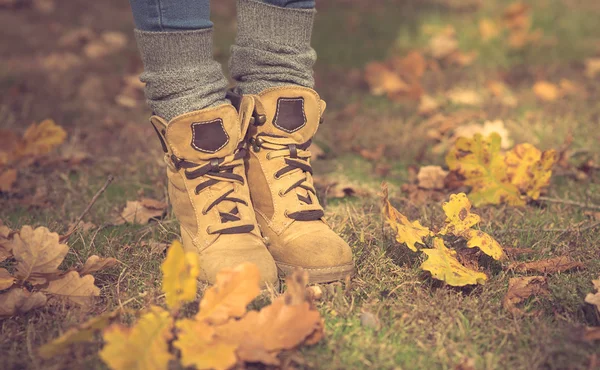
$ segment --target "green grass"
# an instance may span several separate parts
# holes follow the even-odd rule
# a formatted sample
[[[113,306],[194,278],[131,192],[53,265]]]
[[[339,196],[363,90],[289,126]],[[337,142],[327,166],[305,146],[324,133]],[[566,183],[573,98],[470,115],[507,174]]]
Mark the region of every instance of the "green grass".
[[[580,333],[584,326],[600,326],[600,316],[583,298],[593,290],[591,280],[600,276],[600,228],[579,229],[595,222],[584,208],[540,202],[520,209],[504,206],[481,207],[475,211],[482,216],[481,229],[493,235],[505,247],[533,248],[535,254],[516,258],[519,262],[566,255],[587,265],[584,270],[547,276],[550,295],[528,299],[523,306],[526,315],[514,316],[501,307],[509,278],[520,275],[495,264],[485,264],[489,279],[485,286],[457,289],[439,283],[420,270],[421,257],[398,244],[380,218],[379,183],[390,182],[391,202],[404,214],[429,226],[445,220],[439,203],[413,204],[399,188],[409,180],[408,166],[444,163],[442,153],[433,153],[423,125],[427,118],[417,115],[414,102],[392,103],[384,97],[372,97],[360,80],[360,69],[368,62],[426,46],[429,37],[422,32],[424,25],[455,27],[461,50],[480,54],[473,66],[445,69],[438,75],[428,72],[423,80],[428,93],[441,98],[450,87],[471,86],[481,91],[487,79],[507,79],[519,102],[515,108],[500,108],[487,103],[481,107],[488,119],[504,119],[515,142],[530,142],[543,149],[560,147],[569,133],[574,137],[572,147],[582,152],[572,163],[592,159],[599,163],[598,104],[597,81],[583,75],[582,60],[598,53],[600,7],[578,0],[527,1],[532,7],[533,28],[542,28],[546,41],[521,52],[510,51],[501,39],[483,44],[478,35],[478,21],[484,17],[498,20],[508,1],[487,1],[475,11],[450,10],[444,1],[378,1],[366,6],[358,2],[334,1],[321,4],[313,39],[318,54],[317,77],[321,95],[329,102],[326,121],[321,127],[317,140],[327,152],[327,159],[315,162],[316,173],[343,179],[371,191],[365,195],[327,202],[326,214],[331,225],[355,250],[357,274],[347,287],[344,282],[323,286],[324,298],[317,304],[326,322],[326,339],[314,346],[300,349],[298,368],[341,369],[454,369],[466,360],[473,360],[475,369],[588,369],[593,355],[600,355],[598,344],[583,342]],[[51,304],[42,309],[0,322],[0,352],[5,369],[39,368],[56,369],[104,368],[96,353],[100,345],[78,345],[67,355],[44,362],[36,355],[36,348],[85,319],[131,300],[128,307],[137,309],[163,302],[160,290],[162,253],[151,254],[148,242],[170,242],[178,236],[178,225],[171,212],[163,221],[145,226],[109,225],[116,212],[128,201],[146,196],[164,200],[165,182],[160,150],[151,128],[133,123],[146,121],[147,111],[142,107],[127,111],[114,106],[110,93],[99,100],[100,112],[84,108],[89,99],[78,94],[77,85],[89,75],[98,74],[117,80],[120,73],[139,65],[131,52],[58,80],[38,75],[14,77],[0,60],[2,91],[14,91],[0,98],[0,116],[8,123],[39,121],[39,115],[54,111],[57,122],[66,125],[73,140],[92,154],[92,159],[73,168],[36,166],[20,172],[18,195],[0,194],[0,219],[15,230],[26,224],[44,225],[60,233],[65,232],[110,173],[117,177],[85,218],[100,227],[89,232],[73,234],[64,268],[74,266],[93,254],[118,258],[120,265],[95,275],[102,296],[91,314]],[[600,175],[596,169],[585,179],[576,179],[564,173],[553,178],[547,194],[552,197],[600,204]],[[549,103],[539,102],[530,90],[534,81],[542,78],[555,82],[565,77],[583,86],[586,93]],[[218,58],[225,62],[235,28],[231,8],[223,7],[216,18]],[[354,147],[374,149],[381,143],[387,145],[383,161],[392,168],[387,176],[376,175],[373,164],[356,154]],[[15,12],[11,18],[0,14],[1,23],[25,39],[27,35],[14,30],[35,14],[26,9]],[[95,21],[99,27],[127,29],[126,7],[112,9],[120,23],[111,25],[107,16]],[[372,312],[382,324],[378,330],[361,325],[361,312]],[[43,187],[49,207],[33,207],[26,202]],[[42,94],[31,87],[41,83],[37,78],[63,94]],[[440,109],[443,114],[464,111],[465,107],[445,105]],[[350,103],[358,106],[350,113],[343,111]],[[11,45],[0,46],[8,54]],[[104,124],[107,117],[117,123]]]

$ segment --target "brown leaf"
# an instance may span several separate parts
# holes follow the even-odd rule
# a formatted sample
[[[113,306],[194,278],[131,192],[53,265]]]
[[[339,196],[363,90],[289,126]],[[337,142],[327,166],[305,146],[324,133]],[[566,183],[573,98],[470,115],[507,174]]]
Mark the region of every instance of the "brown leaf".
[[[60,265],[67,253],[69,248],[66,244],[60,244],[58,234],[50,231],[45,227],[39,227],[34,230],[30,225],[25,225],[18,234],[15,234],[11,243],[13,253],[17,262],[16,273],[16,277],[21,280],[26,280],[33,284],[44,284],[46,281],[45,275],[59,274],[58,266]]]
[[[385,144],[380,144],[374,149],[369,149],[357,147],[353,148],[359,155],[365,159],[373,161],[379,161],[383,156],[386,148]]]
[[[137,224],[147,224],[150,220],[163,217],[167,209],[167,204],[159,201],[147,198],[145,198],[140,201],[127,201],[127,205],[121,213],[119,218],[114,221],[115,224],[121,224],[127,222]]]
[[[454,88],[446,93],[446,95],[453,104],[460,105],[478,106],[482,105],[484,100],[480,93],[474,90],[470,89],[458,88]]]
[[[7,226],[3,225],[0,219],[0,262],[1,262],[13,256],[11,238],[12,240],[12,232]]]
[[[37,124],[33,124],[28,127],[23,136],[23,142],[16,152],[18,157],[25,157],[27,156],[36,158],[45,155],[64,142],[67,136],[66,132],[62,127],[58,125],[51,119],[47,119]]]
[[[523,255],[532,254],[536,251],[530,248],[516,248],[506,247],[504,249],[508,256],[512,258],[519,257],[517,256]]]
[[[86,275],[82,277],[75,271],[71,271],[60,278],[56,280],[50,281],[48,287],[43,289],[43,291],[56,297],[64,299],[79,306],[87,308],[90,307],[93,302],[93,297],[99,296],[100,292],[100,289],[94,285],[94,277],[91,275]]]
[[[446,176],[448,175],[448,171],[443,170],[440,166],[425,166],[420,168],[417,177],[419,187],[425,189],[437,189],[439,190],[444,188],[445,180]]]
[[[600,58],[589,58],[585,60],[585,75],[590,78],[595,78],[595,77],[599,72],[600,74]]]
[[[492,20],[488,18],[484,18],[479,21],[479,31],[482,41],[486,42],[499,36],[500,32],[500,29],[496,23]]]
[[[551,83],[547,81],[539,81],[534,84],[533,89],[534,93],[539,99],[550,102],[554,101],[560,97],[560,90],[556,85]]]
[[[523,314],[522,310],[515,306],[532,296],[545,295],[549,294],[547,287],[546,278],[542,276],[529,276],[527,277],[514,277],[509,280],[508,290],[503,300],[503,307],[514,314]]]
[[[6,317],[28,312],[29,311],[44,306],[47,300],[46,296],[42,293],[38,292],[31,293],[25,289],[19,288],[13,288],[7,292],[0,294],[0,317]]]
[[[17,171],[14,169],[7,169],[3,171],[0,171],[0,192],[10,192],[17,178]]]
[[[9,288],[14,284],[15,280],[15,279],[6,269],[2,268],[0,268],[0,290],[8,289]]]
[[[85,263],[81,269],[79,269],[79,273],[81,276],[89,274],[105,269],[115,266],[118,262],[116,259],[111,257],[107,258],[100,257],[96,255],[92,255],[87,259]]]
[[[422,95],[417,110],[418,113],[422,115],[427,115],[431,114],[435,112],[439,109],[439,104],[434,98],[430,96],[425,94],[426,95]]]
[[[586,327],[584,331],[583,338],[584,340],[589,341],[593,341],[600,340],[600,327]],[[589,368],[592,369],[592,367]]]
[[[398,57],[392,58],[391,63],[394,70],[401,76],[409,80],[419,80],[423,75],[426,69],[427,64],[425,59],[422,54],[418,51],[412,51],[404,57]]]
[[[12,131],[4,130],[0,130],[0,167],[8,164],[12,162],[14,158],[14,153],[21,143],[21,138],[16,134]]]
[[[458,50],[458,42],[456,39],[456,32],[452,26],[447,26],[444,30],[436,35],[430,39],[429,44],[429,51],[432,57],[436,59],[443,59],[449,56],[453,53]]]
[[[536,272],[544,274],[559,272],[564,272],[576,269],[583,269],[584,265],[581,263],[573,260],[569,257],[565,256],[561,256],[544,260],[529,262],[514,263],[508,266],[508,269],[514,270],[518,272]]]
[[[410,91],[410,85],[405,82],[400,76],[383,63],[379,62],[371,62],[365,66],[365,79],[370,88],[371,93],[375,95],[396,94],[402,94]]]

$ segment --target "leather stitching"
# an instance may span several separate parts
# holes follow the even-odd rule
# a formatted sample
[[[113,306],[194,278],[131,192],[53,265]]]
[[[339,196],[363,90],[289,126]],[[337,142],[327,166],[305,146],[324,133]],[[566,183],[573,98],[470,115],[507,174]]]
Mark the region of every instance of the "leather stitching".
[[[297,98],[279,98],[277,104],[276,112],[273,121],[274,126],[280,129],[285,132],[289,133],[293,133],[299,130],[305,126],[306,126],[307,120],[304,105],[304,99],[301,97]],[[303,120],[303,124],[292,130],[289,130],[277,124],[277,120],[279,113],[280,104],[278,104],[282,101],[288,101],[292,102],[297,101],[301,101],[302,107]]]

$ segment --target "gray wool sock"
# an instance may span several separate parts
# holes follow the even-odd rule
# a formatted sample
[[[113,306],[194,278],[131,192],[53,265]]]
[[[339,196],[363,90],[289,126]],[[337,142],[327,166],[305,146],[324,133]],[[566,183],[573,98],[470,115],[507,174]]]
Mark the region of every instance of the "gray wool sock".
[[[297,85],[314,88],[313,67],[316,60],[316,54],[310,43],[314,18],[316,11],[312,9],[283,8],[252,0],[237,0],[237,16],[238,30],[235,43],[231,49],[230,71],[233,79],[237,82],[238,93],[255,94],[271,87],[287,85]]]
[[[228,83],[223,74],[221,65],[213,59],[212,39],[213,35],[212,28],[203,30],[168,32],[152,32],[135,30],[136,39],[144,66],[144,71],[140,78],[146,85],[145,91],[148,104],[154,113],[169,121],[178,115],[212,106],[228,103],[225,96]]]

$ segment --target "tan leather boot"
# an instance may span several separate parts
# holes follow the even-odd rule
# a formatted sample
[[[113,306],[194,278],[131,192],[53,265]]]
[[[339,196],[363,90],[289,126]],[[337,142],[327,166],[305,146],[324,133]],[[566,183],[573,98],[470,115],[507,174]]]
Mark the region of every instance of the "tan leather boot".
[[[266,116],[266,122],[259,126],[251,126],[249,130],[249,141],[252,147],[246,161],[246,169],[252,201],[262,233],[268,240],[268,247],[275,260],[280,274],[287,275],[297,267],[301,267],[308,271],[310,282],[327,282],[341,279],[353,273],[354,269],[351,249],[346,242],[331,229],[323,218],[324,212],[317,198],[313,183],[310,161],[311,154],[307,149],[318,128],[325,105],[316,92],[311,89],[293,86],[267,89],[257,96],[255,116]]]
[[[200,253],[200,279],[214,284],[216,274],[223,268],[235,266],[243,262],[252,262],[259,267],[263,283],[277,285],[278,281],[276,266],[272,257],[266,247],[257,225],[250,198],[243,162],[248,150],[244,138],[252,117],[255,98],[245,97],[238,112],[232,105],[223,105],[178,116],[167,123],[159,117],[153,115],[151,122],[160,138],[167,164],[168,186],[169,197],[175,214],[181,225],[181,233],[184,249]]]

